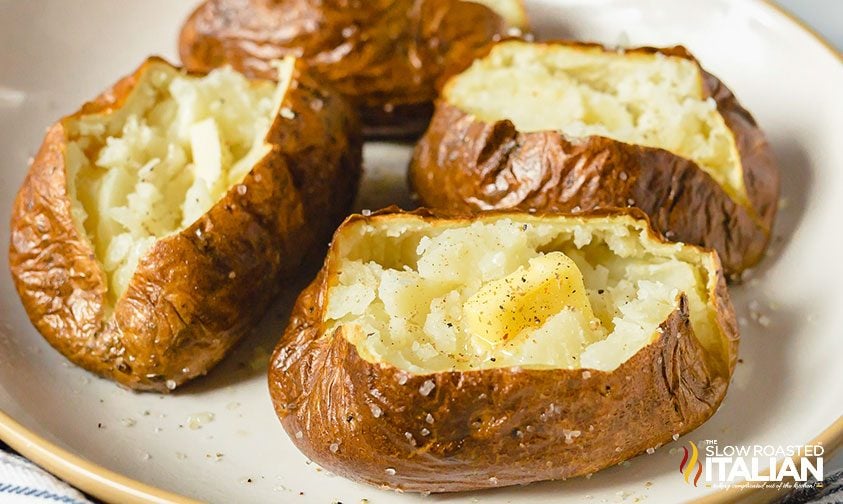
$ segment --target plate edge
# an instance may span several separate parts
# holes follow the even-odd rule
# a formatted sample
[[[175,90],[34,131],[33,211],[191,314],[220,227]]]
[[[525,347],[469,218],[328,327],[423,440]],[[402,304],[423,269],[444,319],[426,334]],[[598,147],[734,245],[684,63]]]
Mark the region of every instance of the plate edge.
[[[17,451],[46,470],[85,492],[107,502],[119,502],[129,504],[155,503],[166,504],[200,504],[200,502],[181,495],[151,486],[100,466],[74,454],[39,436],[12,418],[0,409],[0,439]],[[837,60],[843,64],[843,54],[813,28],[788,10],[771,0],[754,0],[763,8],[768,8],[792,23],[817,42]],[[782,495],[782,490],[772,492],[759,489],[743,490],[723,490],[692,501],[696,504],[709,504],[757,501],[762,496]],[[822,443],[830,457],[843,443],[843,417],[840,417],[809,443]]]
[[[112,471],[74,454],[39,436],[0,410],[0,438],[9,446],[50,473],[59,477],[86,493],[108,502],[117,502],[129,504],[199,504],[199,502],[171,492],[145,484],[116,472]]]

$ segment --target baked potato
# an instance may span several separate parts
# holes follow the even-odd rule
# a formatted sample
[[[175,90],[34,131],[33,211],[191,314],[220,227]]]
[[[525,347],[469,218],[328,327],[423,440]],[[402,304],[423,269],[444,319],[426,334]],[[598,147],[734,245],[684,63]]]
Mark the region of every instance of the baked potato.
[[[697,427],[714,413],[725,395],[736,360],[738,330],[717,253],[693,246],[668,242],[652,231],[641,212],[631,209],[580,215],[488,212],[472,217],[440,216],[424,211],[351,216],[337,231],[320,274],[298,299],[288,326],[270,362],[269,386],[275,409],[292,441],[312,460],[342,477],[403,491],[452,492],[567,478],[592,473],[667,442]]]
[[[310,247],[327,238],[345,214],[355,193],[361,167],[361,133],[354,111],[340,96],[317,85],[291,57],[278,66],[279,81],[250,80],[230,69],[218,69],[206,75],[191,75],[154,57],[97,98],[50,127],[13,204],[9,260],[14,283],[30,319],[47,341],[74,363],[133,389],[165,392],[209,370],[259,320],[283,278],[293,273]]]
[[[371,0],[351,2],[342,0],[207,0],[198,7],[182,27],[179,46],[182,61],[188,70],[203,71],[226,64],[251,76],[271,78],[275,75],[270,61],[288,55],[301,56],[320,78],[332,84],[357,106],[367,133],[372,136],[418,136],[429,122],[437,82],[445,73],[462,69],[456,65],[469,63],[476,51],[515,28],[526,28],[526,17],[522,0]]]
[[[598,45],[566,42],[531,43],[506,41],[496,45],[467,70],[447,81],[430,126],[416,146],[410,169],[410,182],[424,205],[460,211],[509,208],[575,212],[599,208],[638,207],[648,214],[654,226],[669,238],[716,249],[730,277],[759,262],[768,244],[779,198],[779,174],[769,146],[752,117],[717,78],[703,70],[691,54],[682,47],[611,50]]]

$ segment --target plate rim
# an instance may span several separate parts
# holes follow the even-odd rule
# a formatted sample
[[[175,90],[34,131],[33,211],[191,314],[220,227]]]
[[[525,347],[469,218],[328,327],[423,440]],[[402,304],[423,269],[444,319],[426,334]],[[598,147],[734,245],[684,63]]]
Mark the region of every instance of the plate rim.
[[[201,504],[199,501],[144,483],[96,464],[57,445],[34,433],[0,409],[0,439],[16,451],[53,475],[58,477],[86,493],[107,502],[123,502],[127,504],[155,503],[166,504]]]
[[[0,440],[34,463],[86,493],[107,502],[119,502],[129,504],[155,503],[166,504],[200,504],[200,501],[141,482],[97,464],[75,454],[40,436],[17,421],[0,408]],[[758,488],[738,489],[731,488],[721,490],[693,500],[697,504],[718,504],[752,500],[756,501],[763,496],[770,497],[783,495],[788,489],[775,490]],[[837,60],[843,64],[843,54],[816,30],[787,9],[772,0],[750,0],[763,8],[767,8],[799,28],[817,42]],[[843,446],[843,414],[813,439],[804,444],[823,444],[829,458]]]

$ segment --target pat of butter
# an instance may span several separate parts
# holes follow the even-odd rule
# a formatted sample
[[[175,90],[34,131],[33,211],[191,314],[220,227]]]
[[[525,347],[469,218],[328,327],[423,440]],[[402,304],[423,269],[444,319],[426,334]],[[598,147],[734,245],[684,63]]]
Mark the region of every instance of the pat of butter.
[[[540,327],[549,318],[567,308],[580,312],[587,321],[595,318],[584,285],[582,275],[574,261],[561,252],[552,252],[529,260],[528,266],[523,266],[508,276],[488,283],[466,301],[463,307],[463,320],[467,331],[476,342],[494,346],[499,346],[514,338],[526,329]]]
[[[219,130],[214,118],[209,118],[191,126],[190,133],[191,150],[194,163],[195,179],[203,180],[210,190],[220,178],[222,171],[222,156]]]

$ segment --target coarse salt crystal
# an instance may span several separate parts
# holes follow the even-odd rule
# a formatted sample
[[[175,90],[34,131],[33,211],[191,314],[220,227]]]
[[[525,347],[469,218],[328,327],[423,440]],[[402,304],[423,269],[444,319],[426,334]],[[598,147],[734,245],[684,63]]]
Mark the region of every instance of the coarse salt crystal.
[[[573,440],[581,435],[581,431],[577,430],[571,430],[563,429],[563,434],[565,438],[565,444],[569,444],[573,443]]]
[[[419,389],[419,393],[423,396],[428,396],[430,393],[435,387],[435,382],[432,380],[426,380]]]
[[[204,425],[213,421],[214,419],[214,414],[210,412],[203,412],[189,416],[186,422],[189,429],[194,430],[200,429]]]

